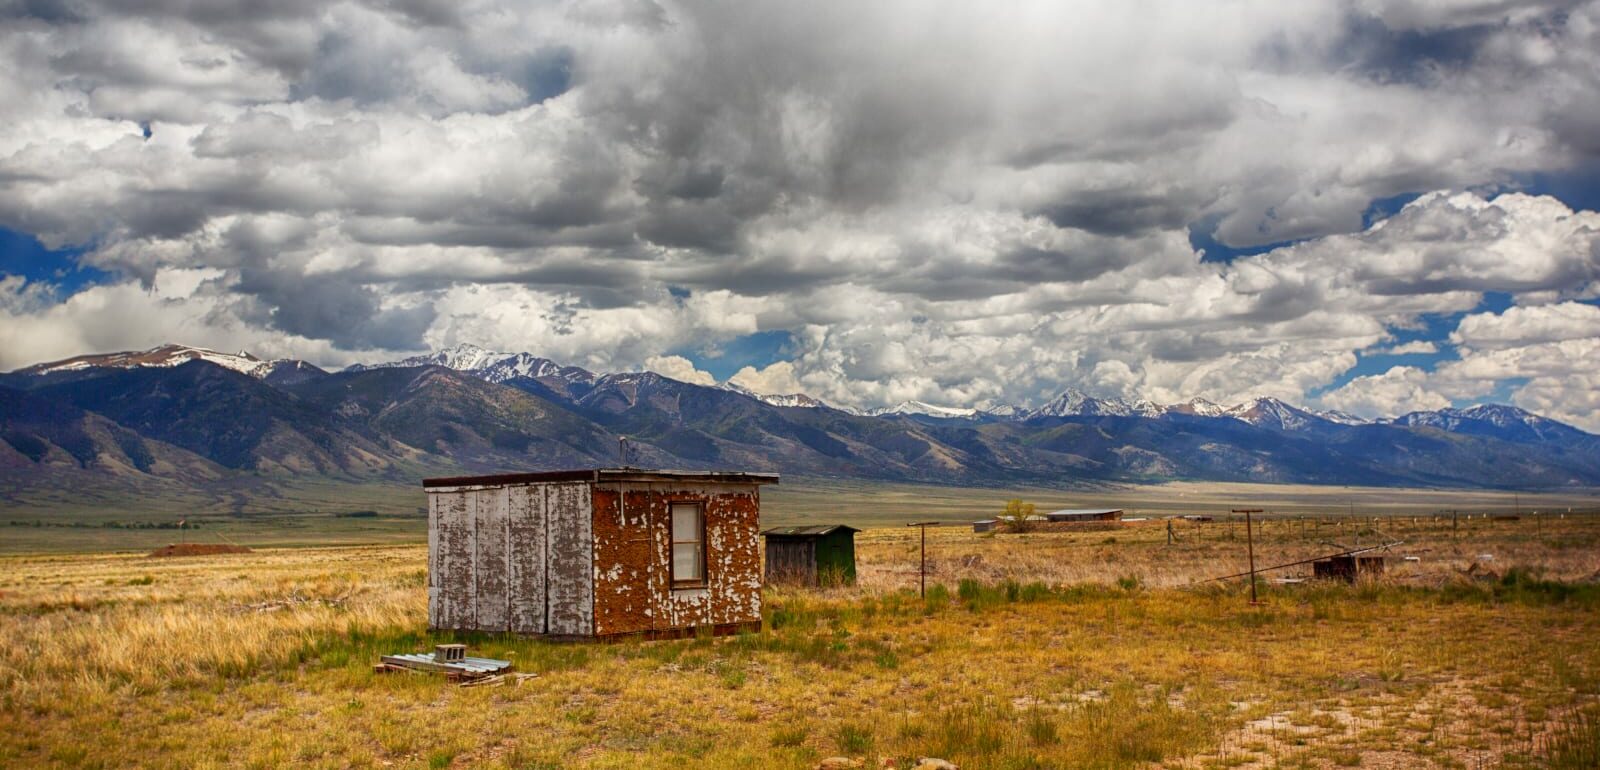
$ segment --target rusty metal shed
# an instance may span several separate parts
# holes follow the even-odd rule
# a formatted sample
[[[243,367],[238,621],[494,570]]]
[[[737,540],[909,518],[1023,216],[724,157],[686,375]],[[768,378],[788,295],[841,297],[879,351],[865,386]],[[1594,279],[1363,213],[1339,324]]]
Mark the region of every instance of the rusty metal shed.
[[[760,485],[779,482],[777,474],[604,468],[596,469],[428,479],[422,482],[429,501],[429,625],[435,629],[509,632],[563,639],[589,639],[637,635],[649,638],[680,636],[704,631],[717,634],[760,629],[761,576],[757,542]]]
[[[771,583],[785,582],[816,586],[826,583],[830,585],[852,585],[855,581],[854,534],[860,530],[844,525],[816,525],[773,528],[761,533],[765,540],[765,557],[766,579]]]

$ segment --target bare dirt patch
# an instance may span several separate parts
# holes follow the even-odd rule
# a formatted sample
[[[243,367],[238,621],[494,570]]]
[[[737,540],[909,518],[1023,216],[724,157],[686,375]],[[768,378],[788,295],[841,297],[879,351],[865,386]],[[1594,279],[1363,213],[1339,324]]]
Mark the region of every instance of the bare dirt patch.
[[[168,544],[151,552],[148,556],[157,558],[227,554],[250,553],[252,549],[242,546],[227,544],[210,544],[186,543],[184,544]]]

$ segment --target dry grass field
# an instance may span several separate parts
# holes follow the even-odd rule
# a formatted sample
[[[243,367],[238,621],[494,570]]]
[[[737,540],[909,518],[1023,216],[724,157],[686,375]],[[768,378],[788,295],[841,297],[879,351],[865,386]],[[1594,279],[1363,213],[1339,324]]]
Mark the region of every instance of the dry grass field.
[[[476,654],[509,659],[538,677],[511,686],[463,688],[424,675],[373,674],[376,657],[458,638],[425,630],[424,547],[403,545],[265,550],[244,554],[157,559],[133,554],[9,556],[0,563],[0,767],[207,767],[810,768],[829,755],[859,758],[865,767],[911,767],[920,756],[939,756],[967,768],[1184,767],[1596,767],[1600,740],[1600,518],[1557,516],[1540,519],[1268,519],[1257,534],[1257,562],[1266,566],[1348,545],[1398,539],[1387,577],[1354,585],[1262,582],[1262,605],[1250,606],[1242,582],[1191,584],[1244,565],[1243,524],[1182,524],[1171,546],[1161,521],[1071,532],[988,535],[954,527],[929,531],[929,596],[916,595],[917,533],[901,526],[858,535],[860,580],[857,587],[766,592],[764,632],[735,638],[599,645],[561,645],[504,637],[464,636]]]

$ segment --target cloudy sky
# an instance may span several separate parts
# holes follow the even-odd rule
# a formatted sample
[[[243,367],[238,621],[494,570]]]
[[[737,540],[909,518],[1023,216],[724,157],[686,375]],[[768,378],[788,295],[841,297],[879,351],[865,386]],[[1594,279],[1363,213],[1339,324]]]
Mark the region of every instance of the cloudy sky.
[[[534,353],[604,371],[649,368],[690,381],[733,380],[762,392],[804,392],[845,405],[1039,403],[1068,386],[1102,396],[1233,402],[1255,394],[1369,415],[1502,400],[1600,431],[1600,2],[1393,0],[1125,3],[728,3],[241,0],[0,0],[0,360],[0,370],[80,354],[177,342],[339,366],[465,343]]]

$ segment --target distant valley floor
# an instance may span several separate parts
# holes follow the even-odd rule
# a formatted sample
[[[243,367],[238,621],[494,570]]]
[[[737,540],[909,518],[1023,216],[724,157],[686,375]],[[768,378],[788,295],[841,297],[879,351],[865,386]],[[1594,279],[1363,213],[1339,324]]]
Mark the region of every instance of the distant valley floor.
[[[1123,508],[1129,518],[1199,515],[1224,516],[1233,508],[1262,508],[1267,516],[1424,516],[1449,511],[1466,513],[1516,513],[1557,517],[1567,512],[1600,512],[1600,489],[1527,492],[1196,482],[1137,485],[1098,484],[1078,489],[997,486],[984,488],[786,477],[781,484],[763,490],[762,526],[824,522],[876,527],[932,520],[959,526],[978,519],[992,518],[1010,498],[1023,499],[1043,511],[1073,507]],[[319,479],[272,487],[270,494],[252,495],[243,506],[229,495],[163,491],[149,495],[98,494],[91,490],[0,490],[0,553],[144,551],[179,541],[289,547],[422,542],[426,536],[425,500],[419,484],[347,483]]]

